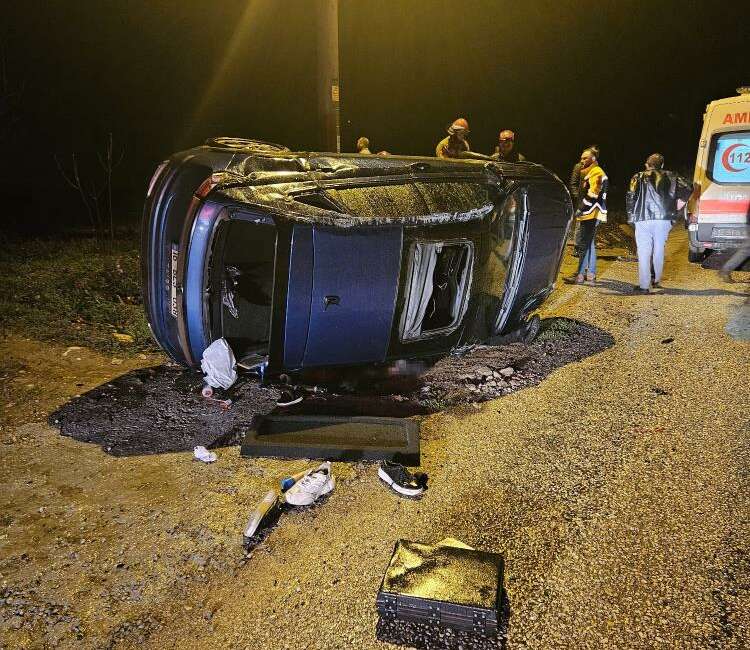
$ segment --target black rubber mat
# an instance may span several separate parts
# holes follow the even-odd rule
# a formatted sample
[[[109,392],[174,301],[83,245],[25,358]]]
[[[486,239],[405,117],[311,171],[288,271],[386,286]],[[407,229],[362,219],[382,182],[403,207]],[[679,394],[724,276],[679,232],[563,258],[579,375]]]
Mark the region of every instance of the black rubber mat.
[[[285,416],[261,416],[254,419],[251,425],[243,431],[241,450],[243,456],[254,456],[293,458],[320,458],[334,461],[391,460],[410,466],[420,465],[419,434],[419,424],[409,419],[382,417],[352,417],[309,415],[289,415]]]

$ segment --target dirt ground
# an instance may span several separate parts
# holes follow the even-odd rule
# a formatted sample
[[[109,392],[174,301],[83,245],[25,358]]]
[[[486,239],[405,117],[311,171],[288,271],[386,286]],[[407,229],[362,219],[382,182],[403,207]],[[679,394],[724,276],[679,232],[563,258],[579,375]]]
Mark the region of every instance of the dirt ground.
[[[500,346],[476,345],[441,359],[432,365],[411,361],[374,369],[329,372],[326,385],[297,381],[293,387],[304,399],[301,403],[282,408],[275,406],[283,388],[281,384],[261,383],[253,372],[241,375],[229,390],[216,390],[209,401],[202,397],[203,375],[198,371],[188,371],[169,363],[133,370],[71,399],[49,416],[48,422],[75,440],[99,444],[105,452],[118,456],[127,456],[191,450],[197,445],[219,448],[239,443],[244,430],[259,416],[270,414],[358,415],[406,417],[437,412],[449,406],[481,402],[538,384],[556,368],[599,352],[613,344],[612,336],[595,327],[575,320],[549,318],[542,321],[540,333],[530,345],[517,342]]]
[[[241,549],[241,530],[253,505],[282,477],[307,466],[306,462],[240,458],[237,446],[218,448],[219,461],[208,466],[193,460],[190,452],[116,455],[102,448],[112,431],[128,431],[115,415],[97,421],[102,433],[92,444],[61,435],[47,419],[66,403],[122,376],[138,377],[139,369],[165,363],[161,355],[104,356],[84,348],[62,348],[16,337],[0,340],[2,425],[0,438],[0,648],[387,648],[376,634],[375,596],[396,539],[432,542],[451,536],[475,547],[505,554],[509,610],[507,648],[590,647],[750,648],[750,427],[747,379],[750,374],[750,273],[737,274],[738,284],[721,284],[715,272],[687,263],[685,230],[677,229],[671,235],[663,293],[638,297],[629,292],[637,272],[625,249],[603,249],[598,286],[559,285],[541,315],[580,321],[612,338],[593,355],[583,355],[516,390],[488,392],[501,378],[473,371],[455,380],[476,397],[467,404],[431,403],[444,408],[421,418],[422,470],[430,475],[430,487],[421,500],[402,500],[380,484],[373,464],[334,464],[337,488],[322,505],[287,514],[247,556]],[[428,647],[458,647],[455,637],[442,635],[423,642]],[[153,437],[163,435],[164,421],[152,418]],[[576,261],[566,257],[563,272],[570,273]]]

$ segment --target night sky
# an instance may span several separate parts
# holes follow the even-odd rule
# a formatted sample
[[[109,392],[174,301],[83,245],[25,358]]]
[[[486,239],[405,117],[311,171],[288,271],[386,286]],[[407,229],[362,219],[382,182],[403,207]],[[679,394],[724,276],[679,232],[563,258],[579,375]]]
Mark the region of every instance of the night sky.
[[[704,107],[709,100],[732,95],[738,85],[750,84],[750,45],[741,3],[618,0],[600,2],[473,0],[340,0],[341,99],[344,150],[352,150],[358,135],[370,136],[374,150],[431,156],[448,123],[460,115],[470,120],[472,149],[489,154],[502,127],[515,130],[520,151],[566,178],[584,145],[599,143],[618,209],[623,184],[653,150],[665,153],[668,167],[691,171]],[[315,98],[316,41],[315,0],[265,0],[171,1],[33,0],[6,7],[0,32],[6,69],[2,109],[2,188],[6,227],[70,228],[84,224],[77,195],[63,183],[55,163],[77,152],[83,165],[93,166],[109,132],[126,152],[114,180],[118,219],[137,226],[147,181],[156,165],[174,151],[195,146],[211,135],[264,138],[301,150],[322,148]],[[6,98],[22,89],[18,103]]]

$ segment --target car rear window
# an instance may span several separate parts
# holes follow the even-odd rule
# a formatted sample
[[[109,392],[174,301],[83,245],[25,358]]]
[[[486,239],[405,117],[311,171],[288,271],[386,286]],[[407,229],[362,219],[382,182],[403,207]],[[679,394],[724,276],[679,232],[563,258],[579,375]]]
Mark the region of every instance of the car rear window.
[[[750,130],[713,135],[709,168],[711,180],[717,183],[728,184],[750,184]]]

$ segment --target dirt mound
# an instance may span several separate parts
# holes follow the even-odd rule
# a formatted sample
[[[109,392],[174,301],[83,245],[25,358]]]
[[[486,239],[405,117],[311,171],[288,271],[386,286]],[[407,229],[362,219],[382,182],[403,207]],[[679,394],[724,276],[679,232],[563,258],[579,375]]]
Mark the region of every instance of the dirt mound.
[[[431,413],[456,405],[486,401],[539,383],[555,369],[601,351],[614,344],[607,332],[582,322],[565,319],[546,319],[536,340],[530,346],[519,343],[501,346],[477,345],[442,359],[429,368],[420,362],[395,364],[391,368],[338,371],[330,376],[337,379],[319,385],[300,384],[295,387],[305,398],[300,404],[284,409],[277,408],[280,386],[260,385],[254,377],[244,376],[228,391],[217,391],[217,397],[233,400],[230,408],[222,408],[221,403],[201,398],[202,375],[167,365],[132,371],[73,400],[53,413],[49,419],[65,435],[81,441],[99,444],[106,452],[116,456],[138,455],[190,450],[195,446],[217,447],[238,443],[241,430],[257,415],[267,414],[277,409],[287,414],[356,415],[406,417]]]
[[[254,415],[267,413],[273,410],[280,391],[272,387],[264,387],[246,377],[230,390],[217,396],[234,400],[231,408],[225,410],[218,402],[204,399],[199,392],[203,384],[202,374],[170,365],[163,365],[133,371],[75,398],[50,415],[49,422],[59,427],[62,434],[83,442],[90,442],[101,445],[103,450],[115,456],[126,456],[191,450],[195,445],[214,446],[225,444],[240,424],[249,421]]]
[[[420,401],[443,408],[464,402],[479,402],[505,395],[520,389],[538,384],[555,369],[597,353],[611,346],[614,341],[610,334],[600,329],[579,321],[559,318],[543,320],[541,333],[530,346],[518,343],[502,346],[476,346],[463,356],[451,356],[440,361],[423,376],[424,385],[420,390]]]

